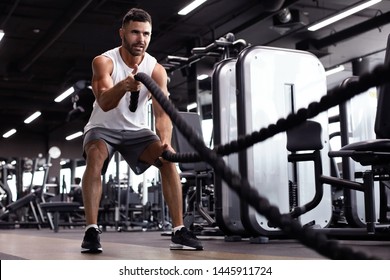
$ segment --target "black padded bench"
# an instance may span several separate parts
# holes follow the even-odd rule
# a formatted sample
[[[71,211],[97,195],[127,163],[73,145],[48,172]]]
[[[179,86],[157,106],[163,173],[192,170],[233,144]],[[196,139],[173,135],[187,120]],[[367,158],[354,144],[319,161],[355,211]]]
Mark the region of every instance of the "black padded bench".
[[[50,221],[51,218],[49,214],[48,217],[50,225],[54,231],[54,232],[58,232],[60,224],[61,225],[68,225],[66,226],[79,225],[76,223],[71,222],[65,223],[60,223],[60,214],[63,213],[70,213],[68,214],[74,213],[83,212],[83,209],[81,204],[77,202],[67,202],[59,201],[57,202],[49,202],[39,203],[40,207],[48,213],[52,213],[53,215],[52,221]],[[85,224],[83,221],[83,225]]]

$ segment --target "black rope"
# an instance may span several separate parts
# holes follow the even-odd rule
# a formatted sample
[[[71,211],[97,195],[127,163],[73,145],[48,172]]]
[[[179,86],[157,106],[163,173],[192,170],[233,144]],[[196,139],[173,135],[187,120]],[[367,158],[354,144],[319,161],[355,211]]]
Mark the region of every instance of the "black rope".
[[[221,157],[214,151],[206,147],[203,140],[197,136],[196,131],[183,120],[173,104],[167,99],[157,84],[147,75],[143,73],[138,73],[134,78],[143,83],[170,117],[172,121],[187,140],[197,151],[199,156],[211,166],[213,167],[215,173],[219,175],[239,197],[245,201],[255,209],[260,214],[266,217],[271,223],[298,240],[303,244],[315,250],[320,254],[332,259],[372,259],[363,253],[355,251],[349,247],[341,246],[336,240],[329,240],[325,234],[308,228],[303,228],[297,220],[292,219],[289,214],[281,214],[277,206],[271,205],[267,198],[260,195],[256,189],[252,188],[247,180],[229,168]],[[343,90],[336,89],[328,95],[323,97],[320,102],[311,103],[307,109],[301,109],[295,114],[291,114],[285,119],[280,119],[276,124],[272,124],[258,132],[252,133],[251,137],[240,138],[236,144],[230,145],[236,147],[240,147],[253,145],[257,141],[263,141],[279,133],[302,123],[307,119],[313,117],[326,110],[372,87],[386,82],[386,78],[390,76],[389,67],[377,66],[373,72],[362,76],[359,81],[351,83]],[[170,155],[174,159],[174,154],[165,153],[164,156],[169,159]],[[342,96],[335,98],[336,95],[341,95],[342,92]]]

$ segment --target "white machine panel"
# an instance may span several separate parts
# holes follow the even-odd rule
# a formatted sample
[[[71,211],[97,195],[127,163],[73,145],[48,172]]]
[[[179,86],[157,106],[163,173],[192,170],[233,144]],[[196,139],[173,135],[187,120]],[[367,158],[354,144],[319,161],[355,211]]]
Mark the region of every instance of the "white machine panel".
[[[279,118],[284,118],[292,112],[296,112],[301,108],[306,108],[311,102],[320,100],[327,92],[325,71],[320,61],[313,55],[307,52],[277,48],[257,46],[245,49],[238,58],[237,63],[237,118],[239,135],[247,135],[271,124],[275,124]],[[289,197],[289,181],[292,175],[292,164],[288,163],[288,152],[286,148],[286,133],[280,133],[265,141],[257,144],[239,154],[239,163],[242,176],[246,176],[253,187],[273,204],[279,207],[282,213],[290,212]],[[315,194],[314,169],[312,162],[304,162],[298,164],[297,172],[298,196],[299,205],[303,205],[312,200]],[[299,217],[302,224],[313,223],[325,228],[330,222],[332,213],[331,191],[330,186],[324,186],[324,195],[320,204],[312,210]],[[252,207],[244,206],[242,210],[244,226],[256,234],[263,235],[271,235],[280,230],[270,225],[265,217],[257,213]],[[321,150],[323,173],[328,176],[330,167],[328,155],[328,116],[326,112],[321,114],[312,120],[322,124],[322,140],[324,148]]]
[[[214,135],[214,145],[223,145],[237,139],[237,125],[236,92],[236,70],[235,72],[236,63],[236,59],[226,59],[217,64],[214,70],[212,78],[213,84],[213,113]],[[216,214],[217,223],[226,235],[238,235],[243,236],[248,235],[241,221],[240,201],[238,195],[231,191],[225,182],[215,174]],[[238,153],[233,153],[224,157],[226,164],[233,170],[238,172]]]

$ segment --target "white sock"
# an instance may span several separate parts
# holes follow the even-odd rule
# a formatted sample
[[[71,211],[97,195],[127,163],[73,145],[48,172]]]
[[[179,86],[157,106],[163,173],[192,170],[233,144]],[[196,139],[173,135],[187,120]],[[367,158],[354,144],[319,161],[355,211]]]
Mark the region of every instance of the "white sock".
[[[87,226],[86,226],[85,230],[86,232],[89,228],[93,227],[97,229],[100,228],[96,225],[98,224],[91,224]]]
[[[181,225],[173,228],[173,233],[174,233],[184,227],[184,225]]]

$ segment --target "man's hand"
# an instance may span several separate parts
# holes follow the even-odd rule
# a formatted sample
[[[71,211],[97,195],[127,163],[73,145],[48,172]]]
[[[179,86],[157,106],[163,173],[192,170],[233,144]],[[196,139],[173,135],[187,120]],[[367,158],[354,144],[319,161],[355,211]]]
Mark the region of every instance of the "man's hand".
[[[163,144],[163,152],[166,151],[168,151],[172,153],[176,153],[176,152],[171,145],[167,144]],[[166,162],[167,160],[166,161],[163,157],[159,157],[159,158],[162,162]]]
[[[137,74],[138,70],[138,66],[139,65],[135,64],[133,71],[122,81],[123,85],[125,91],[136,92],[136,91],[140,91],[141,87],[141,82],[135,80],[134,75]]]

